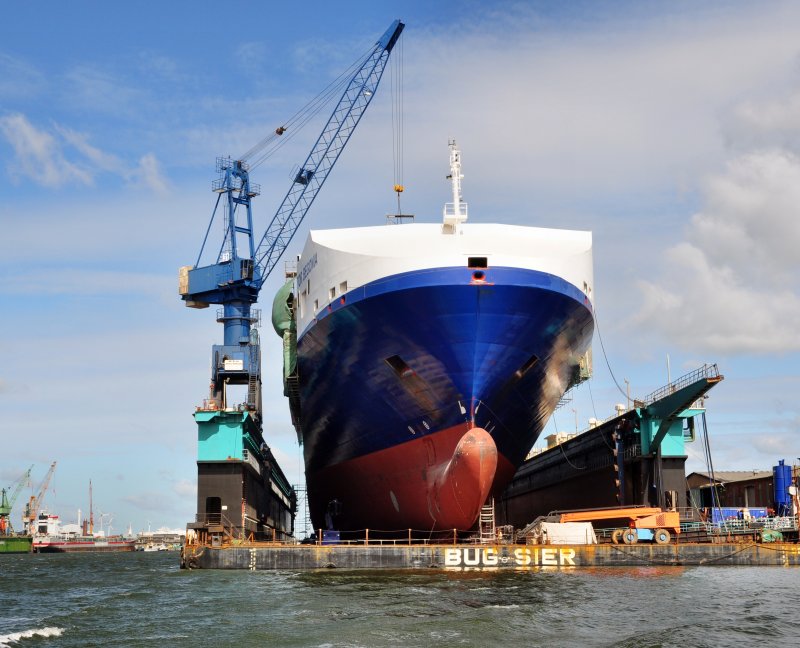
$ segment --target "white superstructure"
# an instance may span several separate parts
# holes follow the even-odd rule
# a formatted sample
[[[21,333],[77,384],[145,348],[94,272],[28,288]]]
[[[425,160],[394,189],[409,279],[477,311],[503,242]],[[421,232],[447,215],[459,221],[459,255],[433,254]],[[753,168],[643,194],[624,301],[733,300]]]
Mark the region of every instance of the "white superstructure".
[[[560,277],[582,291],[592,303],[593,276],[591,232],[495,224],[466,224],[469,206],[462,199],[461,153],[454,140],[450,140],[450,176],[453,202],[444,204],[442,224],[411,223],[398,226],[382,226],[311,231],[299,260],[294,292],[297,297],[297,329],[300,337],[320,311],[349,293],[372,282],[403,273],[453,267],[469,267],[471,259],[481,259],[488,273],[493,266],[534,270]]]
[[[485,257],[489,282],[491,267],[506,267],[535,270],[558,276],[583,291],[591,302],[593,297],[592,250],[592,232],[493,224],[459,224],[453,234],[445,233],[441,224],[411,224],[311,231],[298,264],[295,294],[298,298],[297,321],[300,336],[314,320],[321,309],[350,292],[372,282],[398,274],[435,268],[467,267],[471,257]]]

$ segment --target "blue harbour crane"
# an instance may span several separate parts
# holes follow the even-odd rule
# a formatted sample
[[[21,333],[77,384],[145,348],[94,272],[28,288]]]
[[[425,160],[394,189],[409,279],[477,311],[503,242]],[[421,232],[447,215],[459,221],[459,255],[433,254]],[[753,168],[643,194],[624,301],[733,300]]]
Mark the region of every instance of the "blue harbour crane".
[[[231,471],[231,462],[249,465],[263,483],[265,471],[271,474],[273,485],[261,485],[269,491],[277,481],[287,504],[295,496],[262,438],[262,421],[260,341],[256,330],[261,313],[253,307],[264,284],[291,241],[374,96],[391,53],[405,25],[396,19],[371,49],[304,110],[238,159],[220,158],[216,161],[219,178],[211,185],[218,198],[195,265],[180,268],[179,292],[187,307],[200,308],[218,304],[217,321],[224,325],[224,343],[213,345],[209,396],[195,413],[198,429],[198,522],[214,528],[223,517],[230,519],[230,527],[245,534],[260,534],[288,526],[259,511],[260,496],[252,496],[253,486],[246,484],[241,500],[241,520],[234,494],[213,483],[245,482],[241,474],[221,477]],[[292,183],[263,235],[258,240],[253,229],[252,199],[260,194],[260,187],[250,179],[250,172],[299,128],[341,87],[345,88],[307,158],[294,174]],[[215,219],[220,215],[225,231],[213,263],[200,266]],[[227,388],[232,385],[247,386],[246,401],[234,408],[228,401]]]

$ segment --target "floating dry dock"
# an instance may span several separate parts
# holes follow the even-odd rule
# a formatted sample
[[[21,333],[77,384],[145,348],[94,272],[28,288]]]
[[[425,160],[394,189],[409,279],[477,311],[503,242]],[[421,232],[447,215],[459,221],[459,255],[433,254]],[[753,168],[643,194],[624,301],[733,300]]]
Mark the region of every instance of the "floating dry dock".
[[[800,545],[787,543],[708,543],[688,544],[681,543],[668,545],[637,544],[633,545],[618,545],[606,544],[567,546],[545,545],[390,545],[368,546],[344,545],[288,545],[254,544],[219,548],[186,545],[181,554],[181,566],[192,569],[290,570],[297,571],[331,568],[352,569],[522,569],[549,568],[725,565],[750,566],[800,566]]]

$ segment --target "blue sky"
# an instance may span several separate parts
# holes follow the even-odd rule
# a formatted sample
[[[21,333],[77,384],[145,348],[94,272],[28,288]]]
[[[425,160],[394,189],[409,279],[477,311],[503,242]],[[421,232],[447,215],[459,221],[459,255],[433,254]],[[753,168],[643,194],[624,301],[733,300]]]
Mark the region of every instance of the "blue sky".
[[[217,155],[239,155],[295,112],[371,45],[395,17],[404,19],[404,209],[423,221],[437,221],[447,197],[447,139],[455,136],[463,151],[464,189],[471,220],[593,230],[596,309],[609,364],[620,384],[627,380],[634,396],[643,396],[667,382],[667,355],[673,377],[716,361],[726,380],[710,393],[708,417],[716,469],[764,468],[800,456],[800,335],[800,65],[800,9],[793,3],[461,2],[311,3],[304,3],[302,14],[250,1],[231,6],[209,2],[112,4],[96,2],[18,4],[0,27],[0,401],[0,484],[8,484],[33,463],[36,482],[54,459],[60,463],[46,503],[68,521],[88,505],[88,480],[94,483],[95,510],[113,517],[113,528],[181,527],[194,516],[196,433],[191,413],[208,389],[210,346],[223,336],[211,312],[186,309],[177,296],[177,267],[194,262],[213,206],[214,161]],[[394,208],[390,89],[387,78],[292,245],[298,253],[309,228],[376,225]],[[293,482],[302,480],[301,456],[280,389],[280,340],[262,328],[267,418],[265,434]],[[595,376],[549,424],[544,434],[608,416],[624,397],[615,387],[596,336],[594,346]],[[264,191],[255,204],[257,227],[265,227],[288,186],[290,172],[312,146],[317,125],[291,141],[253,175]],[[277,272],[265,286],[260,307],[267,309],[281,278]],[[703,469],[701,448],[690,447],[689,469]]]

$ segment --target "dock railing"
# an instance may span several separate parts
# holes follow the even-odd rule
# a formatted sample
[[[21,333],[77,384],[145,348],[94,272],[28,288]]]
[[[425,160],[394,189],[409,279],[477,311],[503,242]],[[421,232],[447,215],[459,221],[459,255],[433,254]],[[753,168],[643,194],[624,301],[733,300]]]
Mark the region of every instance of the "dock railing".
[[[452,545],[513,544],[516,539],[513,528],[509,526],[496,528],[496,534],[492,539],[482,538],[477,531],[463,531],[456,529],[437,531],[410,529],[389,531],[369,529],[333,532],[320,530],[305,539],[299,539],[294,537],[284,538],[277,537],[257,539],[252,536],[241,538],[241,528],[232,524],[223,514],[197,514],[195,526],[200,527],[195,535],[187,537],[187,543],[213,546],[283,546],[287,547],[306,545],[329,546],[420,546],[448,544]]]
[[[235,539],[238,528],[227,516],[221,513],[214,513],[196,514],[195,519],[196,526],[201,528],[195,530],[195,534],[192,539],[200,544],[211,544],[215,546],[227,544],[231,542]],[[190,536],[187,531],[187,542],[189,544]]]
[[[261,546],[296,547],[304,545],[366,547],[370,546],[385,547],[444,545],[486,545],[513,544],[524,542],[523,533],[514,531],[512,527],[497,527],[497,535],[491,539],[481,537],[477,531],[460,531],[456,529],[436,531],[408,529],[391,531],[368,529],[345,532],[327,532],[319,530],[310,537],[302,540],[296,538],[255,540],[252,536],[243,539],[238,537],[240,529],[221,513],[196,515],[198,525],[204,526],[208,530],[191,539],[187,534],[187,544],[197,544],[215,547],[236,545],[257,547]],[[797,516],[741,519],[730,519],[715,523],[700,519],[699,512],[686,508],[679,511],[681,532],[673,542],[717,542],[725,540],[746,540],[761,541],[765,531],[797,533],[800,529]],[[610,528],[595,528],[595,535],[600,543],[611,542],[614,531],[618,531],[620,527]]]
[[[717,364],[704,364],[702,367],[686,374],[652,392],[643,399],[644,406],[649,405],[669,395],[702,379],[717,378],[720,376]]]
[[[335,535],[328,535],[332,532],[319,529],[312,538],[302,541],[306,544],[311,543],[323,546],[333,544],[355,546],[396,546],[456,544],[488,544],[487,539],[482,542],[479,531],[462,531],[457,529],[436,531],[412,529],[398,530],[385,530],[365,529],[347,532],[343,531],[335,532]],[[513,529],[509,527],[498,527],[496,535],[490,544],[498,544],[511,543],[513,539]]]
[[[710,538],[733,537],[741,537],[750,536],[757,539],[765,531],[796,532],[800,529],[797,516],[746,518],[728,519],[715,522],[700,520],[682,521],[681,526],[682,533],[691,534],[704,534]]]

